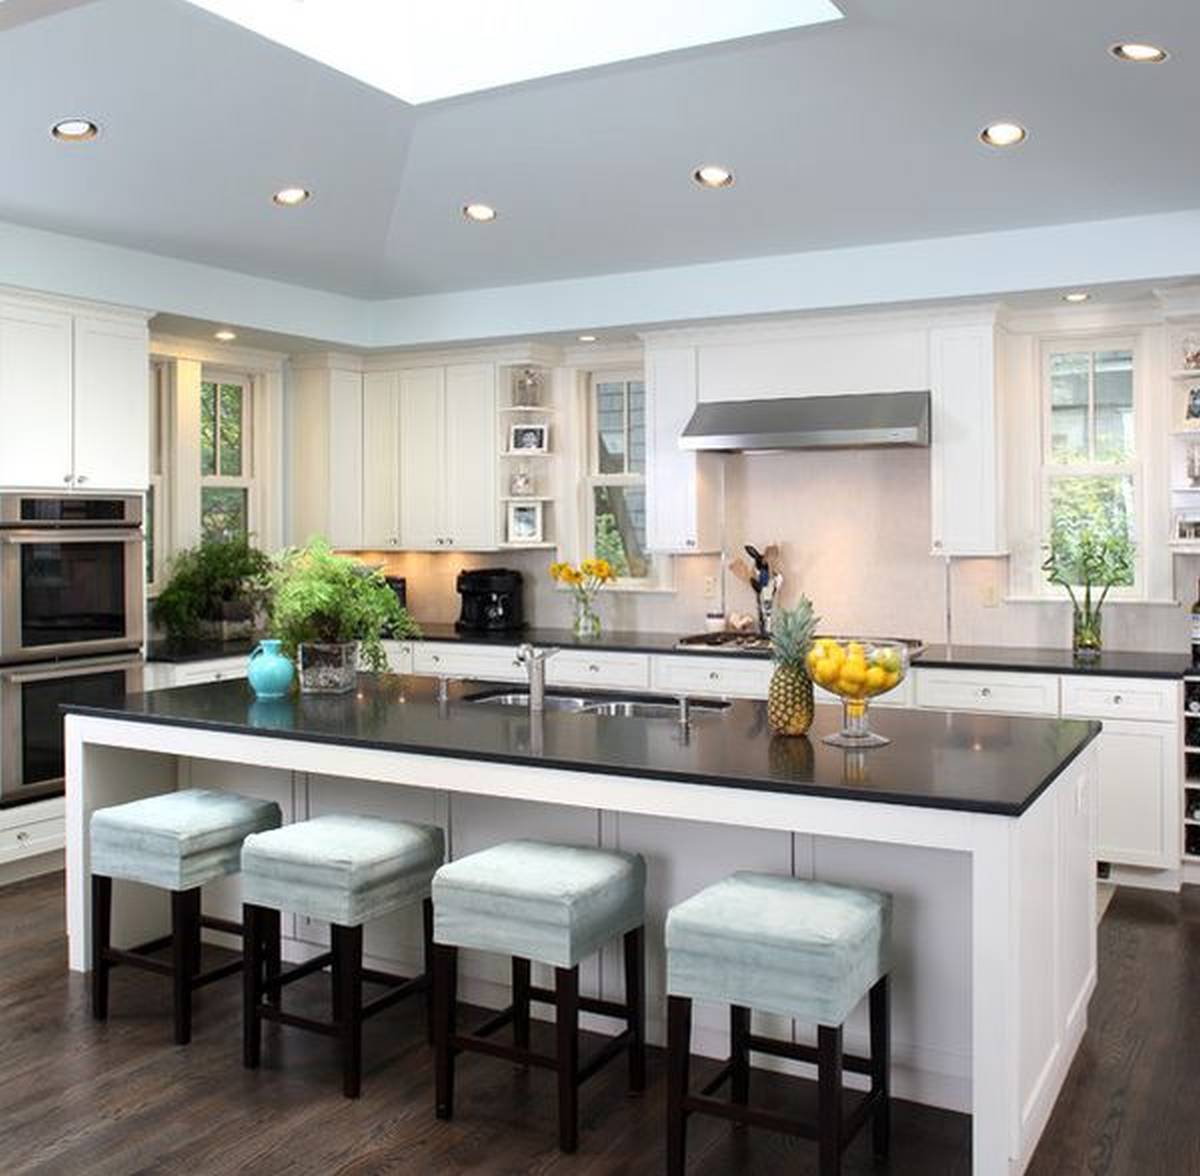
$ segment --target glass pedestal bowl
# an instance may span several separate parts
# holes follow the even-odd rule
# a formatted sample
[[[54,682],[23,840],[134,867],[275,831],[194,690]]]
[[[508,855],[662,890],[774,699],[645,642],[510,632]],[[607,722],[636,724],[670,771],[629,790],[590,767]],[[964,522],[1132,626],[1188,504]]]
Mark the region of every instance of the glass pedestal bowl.
[[[868,709],[870,700],[895,688],[907,675],[909,667],[909,649],[902,643],[864,638],[822,637],[816,639],[807,659],[807,667],[814,683],[839,697],[843,706],[843,726],[840,732],[822,738],[824,742],[838,747],[859,749],[886,745],[890,740],[871,731],[868,725]]]

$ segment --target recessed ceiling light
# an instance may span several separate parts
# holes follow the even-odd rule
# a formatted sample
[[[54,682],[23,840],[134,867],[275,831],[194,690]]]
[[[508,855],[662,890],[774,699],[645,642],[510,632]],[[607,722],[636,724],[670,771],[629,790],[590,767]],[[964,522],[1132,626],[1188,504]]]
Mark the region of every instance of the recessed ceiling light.
[[[224,342],[229,342],[234,340],[238,337],[234,331],[227,329],[222,329],[215,332],[214,337],[218,340]]]
[[[1167,51],[1157,46],[1145,43],[1131,42],[1121,42],[1111,46],[1109,51],[1113,57],[1124,62],[1146,64],[1156,64],[1164,62],[1169,56]]]
[[[734,175],[730,170],[720,165],[712,164],[707,164],[699,167],[693,172],[693,178],[696,183],[703,187],[711,189],[718,189],[732,186],[734,182]]]
[[[983,128],[979,134],[979,138],[984,144],[994,147],[1009,147],[1017,145],[1025,141],[1028,136],[1027,130],[1019,124],[1008,121],[998,121]]]
[[[593,334],[582,334],[578,336],[578,341],[582,343],[593,343],[597,341],[597,336]]]
[[[51,133],[54,138],[66,142],[81,142],[93,139],[99,134],[99,128],[97,124],[85,118],[72,117],[58,121],[51,127]]]
[[[1090,293],[1083,291],[1072,291],[1063,295],[1063,301],[1074,304],[1083,303],[1091,299]]]
[[[282,188],[273,194],[272,199],[275,204],[286,207],[292,207],[300,205],[310,199],[312,193],[308,189],[296,186]]]
[[[498,213],[492,206],[478,202],[473,202],[463,205],[462,214],[469,220],[480,223],[485,223],[493,221],[497,218]]]

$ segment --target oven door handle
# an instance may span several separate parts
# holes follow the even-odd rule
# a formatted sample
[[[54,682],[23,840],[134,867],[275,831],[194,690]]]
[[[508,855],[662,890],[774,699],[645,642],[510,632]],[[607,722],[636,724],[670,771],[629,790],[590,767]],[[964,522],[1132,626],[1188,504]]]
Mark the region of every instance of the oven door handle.
[[[144,543],[144,537],[140,528],[132,528],[101,530],[29,530],[7,531],[0,535],[0,544],[10,545],[111,542],[132,543]]]
[[[11,685],[19,685],[36,682],[91,674],[97,672],[140,667],[144,661],[139,654],[132,656],[86,659],[55,664],[52,668],[13,669],[8,671],[0,672],[0,683]]]

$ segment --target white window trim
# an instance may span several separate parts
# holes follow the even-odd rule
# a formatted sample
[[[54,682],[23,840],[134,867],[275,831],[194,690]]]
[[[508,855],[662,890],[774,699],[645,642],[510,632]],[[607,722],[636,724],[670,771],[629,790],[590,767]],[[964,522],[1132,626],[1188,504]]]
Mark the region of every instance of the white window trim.
[[[147,579],[146,590],[148,595],[155,596],[165,586],[169,561],[172,553],[170,542],[170,516],[168,463],[169,441],[169,413],[167,383],[167,365],[161,361],[155,361],[150,364],[149,383],[150,409],[149,417],[150,431],[148,442],[150,449],[150,488],[153,498],[153,534],[145,536],[152,546],[153,560]]]
[[[199,489],[201,496],[205,488],[232,488],[246,490],[247,512],[247,533],[251,542],[255,542],[260,518],[260,503],[256,439],[259,415],[256,392],[256,382],[252,373],[230,369],[205,366],[201,372],[201,388],[205,382],[217,384],[217,428],[219,434],[220,408],[220,384],[235,385],[242,387],[242,474],[237,476],[201,473],[199,477]],[[217,460],[219,470],[219,445],[218,441]],[[200,459],[199,449],[196,455],[197,464]]]

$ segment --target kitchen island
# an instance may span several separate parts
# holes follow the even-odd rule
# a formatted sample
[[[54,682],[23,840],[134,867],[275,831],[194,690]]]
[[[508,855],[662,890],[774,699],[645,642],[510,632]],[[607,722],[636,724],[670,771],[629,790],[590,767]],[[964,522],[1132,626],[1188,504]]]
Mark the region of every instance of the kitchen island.
[[[184,786],[225,787],[279,801],[288,820],[336,810],[366,812],[438,823],[454,857],[517,835],[639,850],[648,860],[649,1038],[662,1042],[662,920],[668,907],[735,869],[761,869],[887,889],[894,895],[894,1089],[897,1095],[973,1113],[973,1170],[978,1173],[1021,1172],[1033,1151],[1086,1025],[1087,1002],[1095,983],[1095,723],[921,711],[878,711],[871,723],[894,742],[866,753],[846,753],[819,742],[840,718],[834,708],[819,706],[811,739],[772,739],[762,703],[742,702],[694,713],[692,722],[553,709],[534,717],[522,708],[469,700],[488,688],[457,683],[444,701],[426,679],[362,676],[355,694],[256,703],[240,681],[159,691],[106,707],[71,707],[67,719],[67,844],[70,965],[81,972],[88,963],[87,823],[93,809]],[[118,884],[113,937],[119,944],[161,933],[167,915],[164,894]],[[367,952],[384,963],[412,968],[420,961],[416,921],[395,918],[370,927]],[[464,955],[462,996],[495,1007],[505,1002],[505,961]],[[604,953],[584,970],[585,991],[619,1000],[622,981],[619,960]],[[318,951],[325,929],[294,918],[285,927],[287,954],[301,959]],[[725,1009],[698,1018],[694,1049],[718,1056],[724,1049]],[[237,877],[209,888],[204,901],[215,914],[238,910]],[[762,1032],[809,1035],[813,1028],[764,1017]],[[866,1035],[861,1010],[847,1027],[847,1049],[857,1051]]]

